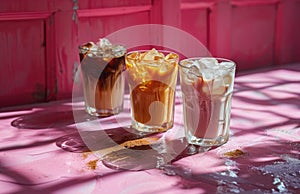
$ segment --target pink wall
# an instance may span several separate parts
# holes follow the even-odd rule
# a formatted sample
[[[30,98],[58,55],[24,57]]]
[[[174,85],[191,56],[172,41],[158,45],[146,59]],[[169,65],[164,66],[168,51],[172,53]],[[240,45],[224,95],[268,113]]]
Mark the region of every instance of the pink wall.
[[[0,73],[0,107],[59,99],[70,97],[72,90],[74,65],[78,64],[77,46],[81,43],[92,40],[94,41],[119,29],[133,25],[153,23],[171,25],[182,29],[190,33],[202,42],[211,52],[214,56],[230,58],[238,63],[238,71],[248,69],[296,62],[300,62],[300,11],[300,0],[167,0],[88,0],[84,1],[62,0],[12,0],[8,1],[0,1],[0,39],[1,43],[0,54],[2,71]]]

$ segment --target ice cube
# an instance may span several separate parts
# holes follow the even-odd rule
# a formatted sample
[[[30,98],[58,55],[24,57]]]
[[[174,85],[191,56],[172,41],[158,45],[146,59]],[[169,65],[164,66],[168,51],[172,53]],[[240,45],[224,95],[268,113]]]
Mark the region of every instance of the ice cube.
[[[219,67],[216,71],[216,77],[218,77],[218,78],[223,80],[224,85],[228,85],[227,86],[231,84],[232,78],[231,71],[232,73],[232,68],[234,68],[235,64],[232,62],[223,62],[219,63],[218,67]]]
[[[173,53],[169,53],[169,54],[165,56],[165,60],[170,61],[175,61],[173,60],[178,61],[179,57],[177,54]]]
[[[233,67],[234,67],[234,63],[232,62],[221,62],[219,65],[221,69],[229,69]]]
[[[90,47],[90,51],[93,52],[93,53],[98,51],[99,50],[97,45],[95,44],[94,44]]]
[[[164,58],[164,55],[156,50],[154,47],[152,50],[145,52],[143,56],[142,55],[142,60],[159,60]]]
[[[211,69],[217,69],[218,67],[218,63],[217,59],[213,58],[212,58],[206,57],[208,58],[201,58],[198,63],[199,63],[199,67],[202,69],[208,68]]]
[[[223,69],[218,68],[220,69],[215,69],[214,71],[215,77],[213,78],[219,78],[220,79],[226,75],[227,73],[228,75],[228,71]]]
[[[103,48],[112,47],[112,45],[108,39],[104,38],[100,38],[97,44],[100,48]]]
[[[118,45],[114,45],[112,48],[112,53],[114,57],[119,57],[123,56],[126,52],[126,48],[124,46]]]
[[[205,68],[207,69],[203,69],[201,70],[204,80],[206,81],[210,81],[214,79],[215,77],[215,70],[209,69]]]
[[[98,48],[94,47],[93,46],[90,50],[90,51],[87,55],[90,57],[102,57],[103,56],[103,52],[98,50]]]
[[[132,60],[138,60],[140,56],[140,53],[136,51],[135,52],[131,52],[133,53],[128,54],[126,58]]]

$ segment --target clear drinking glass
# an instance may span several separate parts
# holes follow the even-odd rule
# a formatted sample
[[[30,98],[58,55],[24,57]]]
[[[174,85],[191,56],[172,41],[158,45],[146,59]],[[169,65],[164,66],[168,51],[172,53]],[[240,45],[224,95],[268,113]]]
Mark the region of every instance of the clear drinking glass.
[[[235,71],[236,66],[234,62],[227,59],[208,57],[206,58],[190,58],[180,61],[179,65],[180,77],[180,82],[183,100],[184,124],[186,137],[189,143],[201,146],[218,146],[227,142],[229,138],[230,122],[231,101],[233,90]]]
[[[125,58],[127,75],[129,84],[131,103],[131,107],[132,127],[140,131],[149,132],[158,132],[165,131],[173,127],[174,117],[174,109],[175,89],[178,71],[178,64],[179,56],[173,52],[163,51],[158,51],[155,49],[145,51],[136,51],[128,53]]]
[[[123,73],[125,69],[125,55],[126,51],[125,47],[118,45],[113,45],[106,39],[101,39],[95,44],[92,42],[87,43],[79,47],[79,52],[81,65],[81,69],[83,81],[84,94],[85,106],[86,112],[94,116],[107,116],[117,114],[123,110],[123,101],[125,81]]]

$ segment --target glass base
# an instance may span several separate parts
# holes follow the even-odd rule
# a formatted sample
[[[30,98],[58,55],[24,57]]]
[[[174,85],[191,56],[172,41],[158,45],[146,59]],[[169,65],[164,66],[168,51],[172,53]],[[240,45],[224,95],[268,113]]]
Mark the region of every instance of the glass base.
[[[163,125],[157,126],[151,125],[147,125],[134,121],[132,121],[132,127],[137,130],[141,132],[162,132],[166,131],[171,128],[173,127],[173,122],[168,122],[161,124]]]
[[[92,107],[87,107],[87,105],[85,109],[88,114],[93,116],[102,117],[114,115],[120,113],[123,109],[123,107],[117,107],[113,109],[96,109]]]
[[[204,138],[200,138],[196,137],[191,134],[187,134],[187,139],[189,144],[191,144],[203,147],[207,147],[220,146],[228,142],[229,138],[229,135],[221,136],[219,136],[213,139]]]

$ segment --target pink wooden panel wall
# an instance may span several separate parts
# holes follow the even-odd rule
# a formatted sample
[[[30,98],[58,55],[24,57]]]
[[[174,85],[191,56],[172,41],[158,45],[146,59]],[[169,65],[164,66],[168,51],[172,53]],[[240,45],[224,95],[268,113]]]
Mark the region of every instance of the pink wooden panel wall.
[[[113,15],[98,16],[91,13],[88,17],[86,16],[81,18],[79,13],[78,32],[78,43],[82,43],[90,41],[97,41],[99,38],[104,37],[109,34],[130,26],[141,24],[149,23],[150,21],[149,14],[149,10],[144,10],[146,11],[139,12],[135,12],[124,15],[117,15],[111,14]]]
[[[204,46],[209,47],[209,19],[210,9],[212,5],[213,4],[205,3],[197,3],[182,2],[181,5],[181,29],[191,34],[201,41],[201,42]]]
[[[1,66],[0,77],[0,100],[1,104],[12,105],[15,103],[22,103],[40,101],[44,101],[46,93],[46,67],[45,65],[44,24],[43,20],[36,20],[24,21],[20,20],[13,23],[13,25],[8,21],[0,21],[0,40],[1,44],[0,51]],[[32,36],[33,33],[36,36]]]
[[[281,64],[289,63],[294,62],[298,62],[300,57],[300,27],[299,23],[300,19],[300,0],[288,0],[279,3],[277,13],[277,22],[275,46],[275,53],[276,53],[275,57],[276,63]]]
[[[0,108],[6,106],[68,98],[71,96],[73,83],[73,72],[79,61],[77,50],[79,44],[92,40],[94,41],[115,31],[129,26],[152,23],[170,25],[187,31],[203,43],[211,52],[214,56],[230,58],[238,62],[238,71],[242,70],[296,62],[300,62],[300,11],[300,0],[167,0],[87,0],[83,1],[75,0],[12,0],[8,1],[0,1],[0,39],[1,43],[0,52],[1,63],[0,80]],[[155,33],[155,37],[161,36]]]
[[[274,52],[276,20],[276,14],[277,4],[258,4],[254,5],[236,4],[232,4],[231,21],[231,28],[230,32],[231,36],[231,40],[230,51],[229,56],[236,60],[239,69],[247,69],[266,66],[274,64]]]

